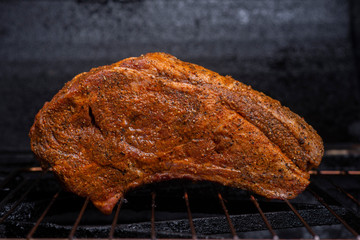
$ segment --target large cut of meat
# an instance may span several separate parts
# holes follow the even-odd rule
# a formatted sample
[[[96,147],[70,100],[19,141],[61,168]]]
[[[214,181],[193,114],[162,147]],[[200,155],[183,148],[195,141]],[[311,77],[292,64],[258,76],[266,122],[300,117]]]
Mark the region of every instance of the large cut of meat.
[[[108,66],[99,67],[78,75],[64,86],[38,113],[30,132],[32,150],[41,162],[43,168],[52,167],[53,171],[67,189],[79,195],[88,197],[104,213],[109,214],[118,200],[127,191],[140,185],[172,179],[186,179],[210,181],[233,187],[246,189],[269,198],[294,198],[308,186],[309,180],[308,170],[319,165],[323,154],[322,140],[308,123],[275,100],[228,76],[224,77],[214,72],[194,64],[183,62],[170,55],[162,53],[150,53],[143,56],[126,59]]]

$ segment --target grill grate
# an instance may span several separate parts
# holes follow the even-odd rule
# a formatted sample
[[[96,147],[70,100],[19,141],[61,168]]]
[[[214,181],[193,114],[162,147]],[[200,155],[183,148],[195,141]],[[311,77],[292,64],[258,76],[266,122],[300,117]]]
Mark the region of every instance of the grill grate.
[[[310,193],[320,206],[327,210],[329,214],[336,218],[341,225],[339,232],[348,231],[349,238],[355,238],[360,240],[359,231],[360,226],[359,219],[359,202],[355,196],[335,182],[335,177],[350,177],[355,182],[359,182],[360,178],[360,171],[354,170],[324,170],[320,171],[311,171],[312,177],[316,177],[331,184],[341,194],[357,206],[357,210],[350,209],[351,219],[348,214],[340,214],[337,212],[340,208],[334,209],[334,200],[315,185],[311,184],[305,192]],[[0,184],[1,189],[7,193],[2,196],[0,204],[0,225],[13,224],[7,219],[18,210],[21,204],[34,189],[38,188],[47,172],[42,172],[40,167],[28,167],[30,168],[18,169],[9,173]],[[221,187],[217,186],[211,185],[215,189],[214,193],[222,212],[223,217],[226,222],[226,234],[219,233],[216,235],[211,235],[211,238],[238,239],[239,217],[230,214],[227,205],[226,197],[224,197]],[[40,227],[42,222],[49,212],[59,200],[59,196],[66,193],[58,189],[46,204],[41,205],[39,209],[33,209],[33,212],[39,212],[37,220],[32,223],[25,223],[31,226],[30,230],[21,238],[33,239]],[[181,181],[182,193],[188,221],[187,225],[190,231],[190,235],[184,235],[178,234],[173,239],[177,238],[200,239],[206,237],[204,234],[198,234],[196,230],[195,220],[191,207],[191,195],[188,189],[188,185]],[[315,225],[309,222],[309,217],[303,216],[301,211],[290,201],[286,200],[282,201],[278,200],[264,200],[263,203],[281,203],[286,206],[291,213],[294,214],[313,239],[320,239],[317,229],[311,228]],[[261,218],[261,225],[265,224],[267,231],[267,235],[274,240],[279,239],[277,232],[279,226],[269,219],[269,210],[264,211],[261,205],[257,198],[262,198],[249,195],[247,201],[252,202]],[[150,195],[151,200],[150,229],[147,237],[153,239],[162,238],[162,234],[157,234],[156,210],[158,202],[157,197],[158,187],[155,185],[150,185]],[[132,238],[126,235],[124,238],[121,234],[116,234],[116,230],[119,226],[118,221],[122,209],[127,199],[121,198],[118,204],[114,215],[108,227],[108,235],[107,239],[121,238],[123,239]],[[89,205],[89,198],[85,198],[76,219],[68,235],[68,239],[78,238],[87,238],[86,233],[83,237],[75,235],[79,231],[79,226]],[[217,218],[205,216],[206,221],[199,223],[202,224],[210,223],[223,218]],[[20,183],[8,190],[7,186],[16,181]],[[144,233],[148,228],[145,223],[140,222],[139,226],[145,226]],[[185,225],[183,220],[178,220],[176,223]],[[264,236],[264,230],[261,226],[258,230],[263,232]],[[341,206],[345,209],[349,209],[349,206]],[[23,176],[31,173],[31,177]],[[57,238],[56,233],[51,238]],[[15,179],[21,176],[20,180]],[[25,186],[26,190],[22,192]],[[199,217],[195,218],[199,221]],[[213,227],[211,225],[205,227]]]

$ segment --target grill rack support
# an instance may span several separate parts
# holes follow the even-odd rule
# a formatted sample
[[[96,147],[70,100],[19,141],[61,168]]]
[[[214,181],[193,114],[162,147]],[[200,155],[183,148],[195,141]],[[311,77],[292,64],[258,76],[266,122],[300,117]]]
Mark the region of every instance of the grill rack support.
[[[42,172],[41,167],[31,167],[27,168],[19,169],[10,173],[0,184],[1,188],[5,186],[19,174],[25,172],[41,172],[41,174],[31,184],[27,189],[13,205],[0,219],[0,223],[4,222],[10,214],[15,211],[17,207],[40,181],[46,172]],[[343,226],[358,240],[360,240],[360,235],[342,218],[327,204],[325,200],[316,193],[312,188],[308,188],[306,191],[310,192],[316,199],[320,203],[335,217],[336,217]],[[26,239],[34,239],[33,236],[41,222],[44,218],[51,207],[59,196],[61,192],[60,189],[53,197],[45,208],[33,227],[26,236]],[[273,240],[278,240],[279,238],[261,208],[256,198],[252,195],[250,195],[250,199],[254,204],[266,225]],[[219,191],[217,195],[231,232],[233,239],[237,240],[238,238],[237,234],[225,204],[223,197]],[[194,240],[198,239],[196,233],[191,212],[188,192],[184,186],[184,193],[183,197],[185,201],[192,238]],[[283,200],[302,223],[303,225],[313,237],[316,240],[320,239],[319,237],[309,225],[301,216],[292,204],[287,200]],[[327,171],[311,171],[310,173],[314,175],[323,175],[327,176],[332,175],[360,175],[360,171],[341,171],[337,170],[331,171],[325,170]],[[155,208],[156,192],[152,190],[151,195],[152,202],[151,207],[151,239],[156,240],[155,217]],[[68,239],[73,239],[77,228],[89,203],[89,196],[85,200],[83,205],[68,237]],[[121,198],[118,203],[109,234],[109,239],[114,239],[114,232],[121,207],[125,198]],[[330,181],[339,191],[358,205],[359,205],[359,201],[352,196],[352,195],[342,188]],[[20,187],[18,186],[5,197],[0,203],[0,208],[14,195],[19,191]],[[25,180],[20,183],[22,188],[25,184]]]

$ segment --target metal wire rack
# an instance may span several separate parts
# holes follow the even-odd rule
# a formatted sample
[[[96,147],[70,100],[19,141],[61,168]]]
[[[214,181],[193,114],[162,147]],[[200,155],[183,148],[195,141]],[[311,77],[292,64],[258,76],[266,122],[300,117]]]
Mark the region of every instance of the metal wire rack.
[[[25,173],[32,173],[37,176],[31,180],[31,185],[26,185],[29,179],[24,178],[21,182],[4,196],[0,202],[0,210],[4,209],[0,216],[0,225],[5,223],[9,217],[14,213],[21,203],[33,189],[38,186],[46,172],[42,172],[41,167],[30,167],[28,168],[18,169],[9,173],[0,184],[0,189],[5,189],[18,176]],[[360,240],[359,229],[360,223],[355,220],[359,219],[359,211],[352,212],[356,219],[349,222],[345,217],[338,213],[329,202],[329,200],[323,197],[316,187],[310,186],[306,191],[312,195],[314,199],[328,211],[342,226],[341,231],[348,231],[350,238]],[[357,182],[360,175],[360,171],[325,170],[321,171],[311,171],[312,176],[323,177],[336,188],[339,193],[349,200],[359,209],[360,203],[358,199],[352,194],[332,180],[332,176],[340,176],[355,177]],[[34,237],[43,220],[63,192],[62,190],[58,190],[47,203],[41,206],[41,209],[35,210],[41,213],[35,222],[31,223],[32,227],[22,239],[35,239]],[[227,223],[228,232],[231,234],[226,237],[218,237],[225,239],[240,239],[234,222],[227,206],[227,202],[220,190],[217,190],[215,194]],[[263,210],[257,196],[249,194],[249,201],[252,202],[266,227],[269,235],[268,239],[280,239],[278,235],[267,215]],[[190,200],[191,196],[184,184],[182,196],[186,209],[187,217],[191,235],[191,239],[202,239],[203,235],[199,236],[196,230],[192,213]],[[156,221],[157,193],[156,189],[152,189],[150,193],[151,199],[150,231],[147,239],[155,239],[160,238],[157,233]],[[310,235],[312,239],[320,239],[320,237],[310,224],[289,200],[282,200],[283,204],[286,204],[288,208],[298,219]],[[114,239],[116,238],[127,239],[130,237],[114,236],[115,230],[118,224],[118,220],[123,205],[126,200],[122,197],[116,207],[111,224],[109,226],[107,239]],[[68,233],[67,239],[82,238],[87,238],[79,236],[75,237],[75,234],[78,230],[79,225],[89,204],[89,198],[85,198],[76,219]],[[16,196],[20,195],[9,206],[7,203]],[[58,238],[55,234],[52,238]],[[24,192],[24,186],[27,186]]]

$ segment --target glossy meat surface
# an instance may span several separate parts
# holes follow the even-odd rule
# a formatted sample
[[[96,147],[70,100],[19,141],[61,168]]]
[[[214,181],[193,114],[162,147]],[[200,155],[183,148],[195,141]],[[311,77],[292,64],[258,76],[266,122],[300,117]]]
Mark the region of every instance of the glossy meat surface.
[[[143,184],[178,178],[213,181],[228,186],[246,189],[269,198],[294,198],[308,186],[309,180],[308,170],[319,165],[323,154],[322,141],[314,129],[300,117],[276,101],[229,77],[225,77],[197,65],[183,62],[170,55],[162,53],[151,53],[135,58],[128,58],[114,64],[93,69],[89,72],[80,74],[67,84],[40,110],[30,131],[31,145],[32,149],[44,168],[51,166],[55,174],[67,189],[81,196],[89,196],[91,200],[102,212],[109,214],[118,200],[129,190]]]

